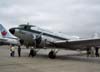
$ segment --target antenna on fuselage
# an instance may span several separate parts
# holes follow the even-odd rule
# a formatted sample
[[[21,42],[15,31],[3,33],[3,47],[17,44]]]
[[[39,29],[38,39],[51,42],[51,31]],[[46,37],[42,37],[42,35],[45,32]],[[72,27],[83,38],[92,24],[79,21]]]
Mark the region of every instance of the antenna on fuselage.
[[[27,22],[27,25],[29,25],[29,22]]]

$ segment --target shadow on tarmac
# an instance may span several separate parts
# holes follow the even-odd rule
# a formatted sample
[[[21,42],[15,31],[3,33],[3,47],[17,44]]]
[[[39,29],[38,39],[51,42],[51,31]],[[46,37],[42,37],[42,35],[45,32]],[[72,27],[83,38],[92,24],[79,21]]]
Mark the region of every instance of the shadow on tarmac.
[[[100,57],[91,57],[81,56],[77,54],[75,55],[76,54],[72,55],[56,55],[58,56],[54,59],[59,60],[64,60],[69,61],[67,60],[74,61],[84,62],[95,63],[100,63]],[[43,54],[39,54],[35,57],[40,58],[46,58],[44,59],[48,58],[48,55]]]

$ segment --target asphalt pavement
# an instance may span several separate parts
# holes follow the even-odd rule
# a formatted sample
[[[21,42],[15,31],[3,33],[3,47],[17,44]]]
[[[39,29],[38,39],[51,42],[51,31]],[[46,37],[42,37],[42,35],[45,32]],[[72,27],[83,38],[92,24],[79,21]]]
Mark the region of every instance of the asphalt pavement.
[[[88,57],[88,59],[84,53],[83,51],[80,55],[80,52],[74,51],[68,51],[62,50],[57,54],[57,58],[56,59],[52,59],[48,58],[48,56],[47,55],[50,50],[40,50],[37,55],[38,56],[33,57],[35,58],[29,57],[28,58],[29,50],[30,49],[22,49],[21,56],[22,57],[18,57],[17,52],[17,48],[16,50],[15,57],[10,57],[10,55],[9,46],[0,46],[0,72],[100,72],[100,57],[96,58],[98,57]]]

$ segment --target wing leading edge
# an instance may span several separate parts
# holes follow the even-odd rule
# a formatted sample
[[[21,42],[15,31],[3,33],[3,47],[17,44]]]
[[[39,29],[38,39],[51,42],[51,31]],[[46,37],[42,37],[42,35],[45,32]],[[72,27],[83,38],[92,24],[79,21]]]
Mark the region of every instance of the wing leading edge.
[[[81,40],[77,40],[71,41],[70,40],[63,42],[56,42],[54,43],[56,47],[61,48],[73,50],[79,49],[83,50],[88,46],[100,46],[100,39],[79,39]]]

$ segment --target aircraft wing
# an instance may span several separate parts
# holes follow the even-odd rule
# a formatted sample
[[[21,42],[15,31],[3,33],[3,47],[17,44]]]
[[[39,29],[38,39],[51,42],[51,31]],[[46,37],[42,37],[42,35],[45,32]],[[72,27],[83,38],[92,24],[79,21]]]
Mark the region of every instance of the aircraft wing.
[[[82,39],[78,40],[70,40],[63,42],[55,42],[54,44],[57,48],[61,48],[73,50],[77,50],[78,49],[83,50],[88,46],[100,46],[100,39]]]

